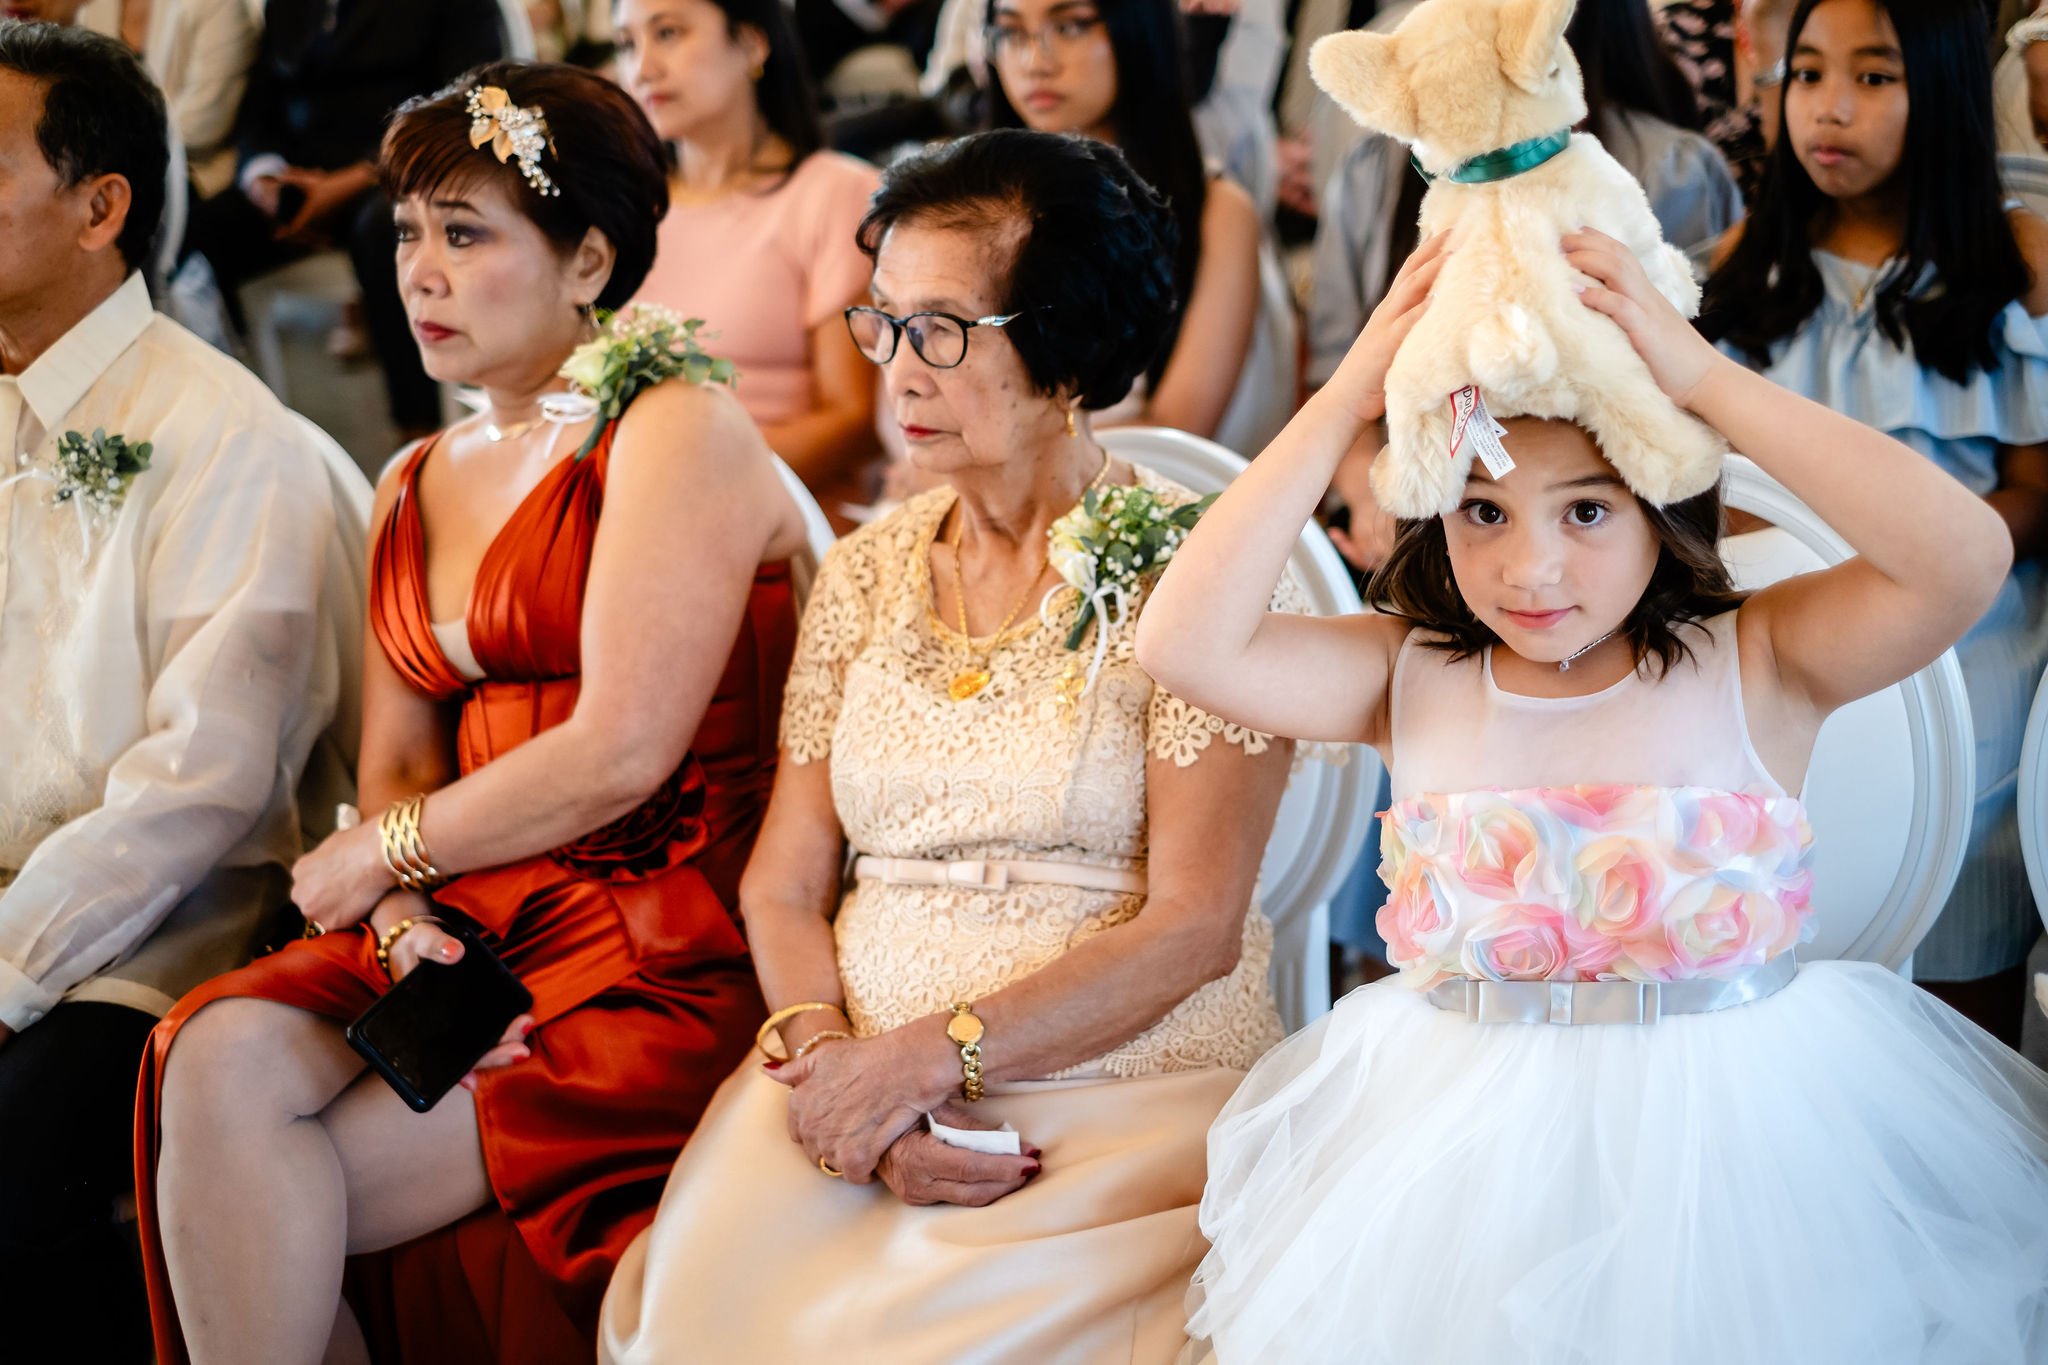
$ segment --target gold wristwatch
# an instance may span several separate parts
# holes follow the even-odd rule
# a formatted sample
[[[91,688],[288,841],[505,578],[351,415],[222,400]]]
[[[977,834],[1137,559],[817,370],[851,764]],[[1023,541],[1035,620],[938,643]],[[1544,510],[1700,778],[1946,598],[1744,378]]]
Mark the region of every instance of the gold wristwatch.
[[[985,1033],[983,1021],[973,1012],[970,1003],[956,1002],[951,1005],[951,1015],[946,1025],[946,1036],[959,1047],[963,1071],[963,1095],[969,1101],[978,1101],[983,1098],[981,1043]]]

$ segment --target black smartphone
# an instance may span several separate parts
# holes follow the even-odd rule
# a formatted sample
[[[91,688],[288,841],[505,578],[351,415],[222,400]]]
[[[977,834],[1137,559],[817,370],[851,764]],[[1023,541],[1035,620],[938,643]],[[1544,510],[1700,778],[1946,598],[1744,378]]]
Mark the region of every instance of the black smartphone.
[[[440,927],[463,944],[465,954],[454,964],[423,963],[387,991],[347,1028],[345,1036],[350,1044],[416,1112],[428,1112],[501,1038],[512,1021],[533,1006],[532,995],[486,944],[474,928],[450,914]]]

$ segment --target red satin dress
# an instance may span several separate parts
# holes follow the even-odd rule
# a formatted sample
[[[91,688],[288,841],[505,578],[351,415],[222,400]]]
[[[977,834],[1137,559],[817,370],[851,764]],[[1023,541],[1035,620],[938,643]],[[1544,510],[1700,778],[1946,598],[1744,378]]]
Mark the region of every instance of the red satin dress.
[[[684,763],[650,800],[612,825],[543,855],[457,877],[434,896],[480,923],[535,998],[532,1058],[479,1076],[474,1101],[494,1205],[416,1242],[349,1262],[348,1295],[379,1361],[554,1363],[594,1358],[595,1322],[609,1276],[628,1243],[651,1220],[671,1166],[717,1086],[741,1061],[765,1012],[737,918],[737,882],[758,832],[775,771],[782,691],[794,649],[796,617],[787,564],[762,567],[725,670]],[[587,458],[558,463],[529,494],[485,553],[471,597],[467,628],[483,680],[466,682],[442,654],[431,633],[417,477],[436,441],[415,449],[372,553],[369,611],[376,636],[398,673],[429,698],[462,703],[455,755],[465,775],[569,717],[578,697],[580,608],[602,505],[610,435]],[[193,990],[158,1025],[143,1063],[137,1110],[137,1197],[158,1357],[166,1365],[187,1360],[164,1261],[153,1199],[163,1069],[181,1024],[210,1001],[246,995],[276,1000],[345,1023],[387,988],[368,932],[340,932],[295,944]]]

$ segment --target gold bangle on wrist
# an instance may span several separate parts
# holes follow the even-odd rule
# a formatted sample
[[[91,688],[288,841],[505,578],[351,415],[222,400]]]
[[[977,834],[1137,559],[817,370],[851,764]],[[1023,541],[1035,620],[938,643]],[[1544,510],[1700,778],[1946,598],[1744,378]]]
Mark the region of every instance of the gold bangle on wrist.
[[[824,1029],[814,1034],[798,1047],[790,1058],[792,1062],[802,1059],[812,1048],[823,1042],[833,1040],[851,1040],[853,1035],[845,1031],[834,1029]]]
[[[433,865],[421,829],[421,817],[427,796],[420,793],[388,806],[379,817],[379,832],[383,860],[399,885],[409,891],[428,892],[446,883],[450,879]]]
[[[972,1004],[956,1001],[950,1008],[951,1015],[946,1024],[946,1036],[959,1047],[963,1073],[963,1096],[968,1101],[979,1101],[984,1097],[981,1043],[985,1035],[985,1024],[973,1011]]]
[[[822,1010],[831,1010],[843,1014],[842,1007],[835,1003],[819,1001],[810,1001],[788,1006],[774,1012],[766,1019],[757,1032],[755,1043],[758,1050],[773,1060],[785,1062],[794,1060],[785,1044],[783,1054],[779,1057],[768,1049],[767,1042],[769,1035],[777,1030],[780,1024],[803,1013]]]
[[[438,917],[427,915],[404,918],[379,935],[375,950],[376,961],[389,977],[390,973],[390,954],[399,939],[412,928],[418,925],[430,923],[437,924],[442,922]]]

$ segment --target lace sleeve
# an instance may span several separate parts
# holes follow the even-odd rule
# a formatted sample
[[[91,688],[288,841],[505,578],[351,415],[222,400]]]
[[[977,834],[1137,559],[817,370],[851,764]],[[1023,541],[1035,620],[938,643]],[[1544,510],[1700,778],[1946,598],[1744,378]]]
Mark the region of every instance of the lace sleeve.
[[[781,723],[781,746],[790,760],[801,765],[829,757],[847,669],[866,645],[876,578],[869,538],[856,537],[836,543],[821,565],[801,621],[799,636],[786,688]]]
[[[1183,768],[1192,765],[1218,736],[1253,757],[1265,753],[1275,737],[1223,719],[1155,685],[1146,714],[1147,750],[1151,756],[1170,761]],[[1276,587],[1269,607],[1270,611],[1312,615],[1312,609],[1290,568]]]

